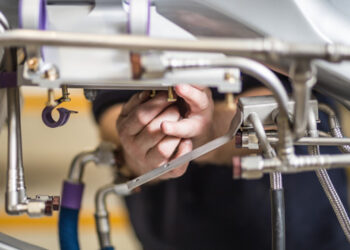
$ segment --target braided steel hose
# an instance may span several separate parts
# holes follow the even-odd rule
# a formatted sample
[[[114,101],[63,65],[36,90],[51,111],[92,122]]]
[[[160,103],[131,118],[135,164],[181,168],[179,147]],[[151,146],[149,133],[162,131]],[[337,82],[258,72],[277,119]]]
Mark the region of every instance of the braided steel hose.
[[[342,138],[344,137],[342,132],[340,124],[336,116],[336,114],[334,110],[332,108],[325,104],[319,104],[319,110],[324,112],[325,113],[329,116],[329,123],[330,131],[332,136],[338,138]],[[346,153],[350,153],[350,145],[342,145],[338,147],[341,152]]]
[[[344,233],[348,241],[350,242],[350,220],[343,204],[328,174],[326,169],[319,169],[315,171],[318,179],[332,207],[334,211]],[[309,119],[308,123],[309,129],[309,135],[312,137],[318,137],[317,125],[316,124],[315,114],[311,111],[309,114]],[[310,146],[308,147],[310,155],[319,155],[320,153],[319,146]],[[334,116],[335,118],[335,114],[333,111]]]

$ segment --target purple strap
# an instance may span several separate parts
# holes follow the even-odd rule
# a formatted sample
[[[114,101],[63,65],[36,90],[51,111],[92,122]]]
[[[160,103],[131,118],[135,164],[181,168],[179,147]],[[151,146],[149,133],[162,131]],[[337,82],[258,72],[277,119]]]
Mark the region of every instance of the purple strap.
[[[70,209],[79,210],[81,206],[82,196],[83,196],[84,184],[82,183],[77,183],[79,184],[68,182],[69,181],[64,181],[62,193],[62,198],[61,207],[70,208]]]
[[[1,72],[0,75],[0,88],[16,87],[17,85],[17,72]]]

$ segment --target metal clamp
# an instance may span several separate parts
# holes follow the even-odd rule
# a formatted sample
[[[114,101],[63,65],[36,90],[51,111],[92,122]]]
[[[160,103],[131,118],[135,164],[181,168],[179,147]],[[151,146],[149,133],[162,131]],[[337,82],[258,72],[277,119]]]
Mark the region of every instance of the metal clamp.
[[[42,119],[45,125],[51,128],[56,128],[65,125],[69,119],[71,113],[79,113],[76,111],[74,111],[63,108],[58,108],[57,110],[59,113],[59,119],[56,121],[54,120],[52,116],[52,111],[57,107],[55,106],[46,106],[42,112]]]

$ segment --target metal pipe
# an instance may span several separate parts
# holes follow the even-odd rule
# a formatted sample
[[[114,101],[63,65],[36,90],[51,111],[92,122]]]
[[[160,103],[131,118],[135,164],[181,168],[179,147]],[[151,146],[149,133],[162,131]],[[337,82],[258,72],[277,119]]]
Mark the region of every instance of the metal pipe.
[[[239,68],[243,72],[247,74],[252,76],[264,84],[273,94],[278,104],[279,109],[280,113],[283,117],[288,117],[288,102],[289,100],[287,92],[281,82],[273,72],[265,66],[257,62],[250,59],[238,57],[226,57],[228,58],[212,59],[181,59],[171,58],[163,63],[165,67],[171,70],[181,69],[202,68]]]
[[[26,195],[23,174],[23,163],[21,147],[21,137],[20,118],[19,97],[19,93],[18,86],[14,88],[7,88],[8,108],[8,163],[7,178],[6,201],[6,209],[7,213],[12,214],[19,214],[26,211],[26,206],[18,206],[27,201]]]
[[[293,173],[316,170],[320,168],[324,168],[328,169],[344,167],[350,165],[350,154],[345,154],[329,155],[325,155],[313,156],[295,156],[291,158],[289,162],[282,162],[278,158],[270,159],[263,159],[258,156],[246,157],[242,158],[242,169],[243,167],[243,162],[245,159],[249,161],[249,166],[252,162],[254,167],[263,172],[267,173],[279,171],[283,173]]]
[[[348,241],[350,242],[350,220],[342,202],[325,168],[316,170],[316,174],[321,185],[334,211],[344,233]],[[318,137],[317,125],[315,115],[313,111],[309,112],[308,120],[309,134],[313,137]],[[320,155],[319,146],[309,146],[309,150],[312,155]]]
[[[111,247],[110,233],[109,214],[107,210],[106,204],[106,200],[109,194],[115,193],[115,189],[116,185],[112,184],[101,188],[98,190],[95,196],[95,218],[96,228],[98,236],[100,247],[102,249],[109,247]]]
[[[226,39],[228,38],[216,39],[204,38],[196,41],[188,40],[168,39],[126,35],[109,35],[74,33],[54,31],[24,30],[11,30],[0,36],[0,46],[26,46],[30,45],[43,46],[58,46],[81,47],[108,48],[138,50],[161,50],[184,51],[224,53],[230,55],[249,57],[259,60],[271,59],[275,59],[279,57],[316,59],[323,59],[334,62],[350,59],[350,46],[333,44],[305,44],[288,43],[273,39]]]
[[[284,193],[282,183],[282,177],[280,172],[274,172],[270,174],[271,196],[271,204],[272,244],[272,250],[284,250],[286,246],[285,245],[285,214],[284,197]],[[272,147],[268,141],[263,125],[257,114],[253,112],[249,114],[248,119],[252,124],[258,138],[259,144],[266,158],[272,158],[276,157],[275,151]]]
[[[308,60],[306,61],[298,61],[293,63],[290,71],[290,75],[292,80],[293,94],[293,98],[295,102],[294,108],[293,131],[293,135],[295,140],[301,137],[305,136],[305,132],[307,127],[307,123],[309,111],[309,101],[311,97],[311,93],[312,89],[316,82],[316,68],[312,66],[311,62]]]
[[[319,104],[319,110],[324,112],[328,115],[329,119],[329,123],[330,131],[331,135],[336,138],[340,138],[342,139],[344,138],[339,121],[338,120],[335,112],[332,108],[325,104]],[[349,144],[339,146],[339,150],[344,153],[350,153],[350,143],[347,143]]]
[[[85,167],[86,164],[90,162],[95,162],[96,160],[95,151],[89,151],[80,153],[77,156],[76,155],[72,162],[69,170],[68,179],[70,182],[77,183],[82,183],[82,178]]]
[[[326,137],[319,137],[315,138],[311,137],[303,137],[294,142],[294,145],[304,145],[311,146],[315,145],[324,146],[337,146],[346,145],[350,144],[350,138],[346,138]],[[267,139],[269,143],[274,144],[278,143],[278,138],[274,136],[268,136]]]
[[[251,123],[256,134],[258,139],[259,145],[261,148],[265,157],[268,158],[272,158],[276,157],[276,153],[274,149],[272,147],[267,139],[267,138],[264,127],[263,126],[257,114],[253,112],[249,114],[248,119]]]

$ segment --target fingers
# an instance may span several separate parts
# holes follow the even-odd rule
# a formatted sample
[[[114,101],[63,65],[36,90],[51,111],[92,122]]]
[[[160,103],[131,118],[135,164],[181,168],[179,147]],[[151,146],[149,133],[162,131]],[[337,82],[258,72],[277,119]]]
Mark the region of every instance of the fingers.
[[[172,158],[174,159],[178,158],[192,151],[193,147],[192,142],[190,139],[186,139],[181,141],[178,147],[178,149],[174,157]],[[172,178],[174,178],[182,176],[186,171],[189,164],[190,163],[187,163],[173,170],[161,177],[161,179]]]
[[[167,101],[167,94],[163,92],[160,93],[152,99],[148,100],[148,101],[141,104],[136,108],[131,111],[128,116],[123,119],[118,120],[117,125],[118,130],[120,134],[125,134],[133,136],[137,134],[145,127],[168,106],[172,104]]]
[[[194,112],[199,112],[206,109],[209,106],[210,102],[210,92],[211,91],[206,88],[201,90],[198,86],[194,87],[189,85],[177,85],[176,87],[175,85],[175,90],[178,95],[179,96],[183,98],[189,106],[191,111]]]
[[[162,164],[166,163],[171,158],[175,151],[181,140],[180,138],[179,138],[167,136],[162,140],[155,146],[149,150],[146,154],[145,160],[152,166],[159,166]]]
[[[137,93],[132,96],[128,102],[124,104],[121,113],[121,115],[124,116],[128,115],[132,110],[133,109],[140,104],[145,101],[149,98],[149,91],[143,91],[138,93]]]
[[[203,132],[202,130],[204,129],[202,120],[201,119],[194,117],[190,117],[192,118],[186,118],[176,122],[172,121],[164,121],[161,125],[162,132],[167,135],[172,136],[183,138],[190,138],[195,137],[199,135]]]
[[[177,121],[180,119],[180,115],[179,111],[177,107],[172,105],[165,110],[158,116],[153,120],[144,128],[142,130],[135,138],[134,141],[135,145],[139,145],[140,150],[146,152],[151,148],[158,144],[166,135],[161,131],[161,126],[162,122],[167,121]]]

